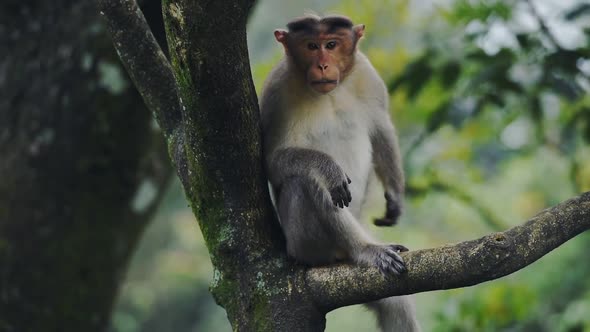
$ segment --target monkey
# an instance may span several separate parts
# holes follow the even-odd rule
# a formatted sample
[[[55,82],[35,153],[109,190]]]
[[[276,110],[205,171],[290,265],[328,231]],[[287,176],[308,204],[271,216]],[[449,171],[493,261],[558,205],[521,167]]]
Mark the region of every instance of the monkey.
[[[365,26],[361,24],[356,25],[346,16],[328,16],[306,15],[288,22],[287,30],[279,29],[274,31],[274,37],[283,47],[285,55],[268,76],[261,92],[260,105],[264,161],[278,218],[286,240],[287,254],[302,264],[313,266],[349,261],[360,265],[377,267],[384,275],[406,273],[406,266],[399,253],[408,250],[405,246],[397,244],[383,244],[377,241],[359,221],[361,217],[367,191],[379,180],[383,187],[386,204],[385,216],[374,221],[378,225],[394,225],[401,213],[404,185],[404,177],[396,132],[390,118],[386,86],[368,59],[356,46],[364,34]],[[419,331],[412,302],[409,296],[387,298],[369,303],[368,307],[376,312],[378,323],[382,331]]]

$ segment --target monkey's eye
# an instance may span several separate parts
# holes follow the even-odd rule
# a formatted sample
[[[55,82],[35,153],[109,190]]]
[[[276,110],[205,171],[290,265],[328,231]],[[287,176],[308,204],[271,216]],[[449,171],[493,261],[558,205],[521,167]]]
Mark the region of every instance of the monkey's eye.
[[[327,43],[325,47],[327,48],[325,49],[331,50],[335,48],[336,47],[336,43],[335,41],[331,41]]]
[[[319,49],[319,46],[317,44],[313,43],[308,43],[307,46],[308,49],[311,50],[315,50]]]

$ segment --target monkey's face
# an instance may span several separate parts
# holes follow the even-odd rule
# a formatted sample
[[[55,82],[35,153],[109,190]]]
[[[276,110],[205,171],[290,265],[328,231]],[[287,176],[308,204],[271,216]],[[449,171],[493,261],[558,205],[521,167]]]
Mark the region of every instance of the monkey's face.
[[[306,38],[301,40],[296,46],[297,50],[293,53],[295,62],[298,66],[305,74],[307,84],[315,91],[321,93],[327,93],[335,89],[351,68],[353,57],[352,38],[343,28],[340,34],[321,34],[316,38]]]
[[[291,59],[309,87],[316,92],[324,94],[334,90],[343,80],[352,68],[356,46],[356,42],[362,34],[357,34],[353,28],[336,28],[324,24],[320,24],[314,28],[292,33],[280,30],[275,31],[275,38],[284,45],[286,53]]]

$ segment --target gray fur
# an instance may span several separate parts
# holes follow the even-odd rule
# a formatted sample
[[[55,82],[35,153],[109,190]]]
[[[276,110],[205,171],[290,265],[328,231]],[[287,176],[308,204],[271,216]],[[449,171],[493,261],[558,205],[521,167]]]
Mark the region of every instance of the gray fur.
[[[386,215],[381,219],[384,224],[394,224],[401,211],[404,181],[396,135],[388,113],[388,95],[384,84],[364,55],[357,51],[352,70],[334,91],[324,94],[313,92],[306,84],[300,72],[287,55],[273,70],[267,79],[261,98],[261,113],[266,167],[281,225],[287,241],[287,253],[301,263],[312,265],[324,265],[344,260],[378,268],[385,275],[406,273],[406,267],[399,253],[408,249],[401,245],[379,243],[359,221],[364,198],[372,173],[383,183],[386,201]],[[382,331],[419,331],[409,296],[383,299],[367,305],[376,312]]]

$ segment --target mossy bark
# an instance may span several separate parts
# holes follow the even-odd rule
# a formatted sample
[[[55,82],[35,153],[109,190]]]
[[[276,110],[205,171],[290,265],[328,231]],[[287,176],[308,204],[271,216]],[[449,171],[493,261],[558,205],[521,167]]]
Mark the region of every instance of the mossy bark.
[[[131,253],[142,230],[147,223],[171,174],[166,148],[160,132],[154,128],[152,118],[120,65],[94,4],[86,1],[57,0],[53,1],[8,1],[0,5],[0,162],[0,331],[103,331],[107,325],[113,301]],[[147,194],[143,202],[137,195]]]

